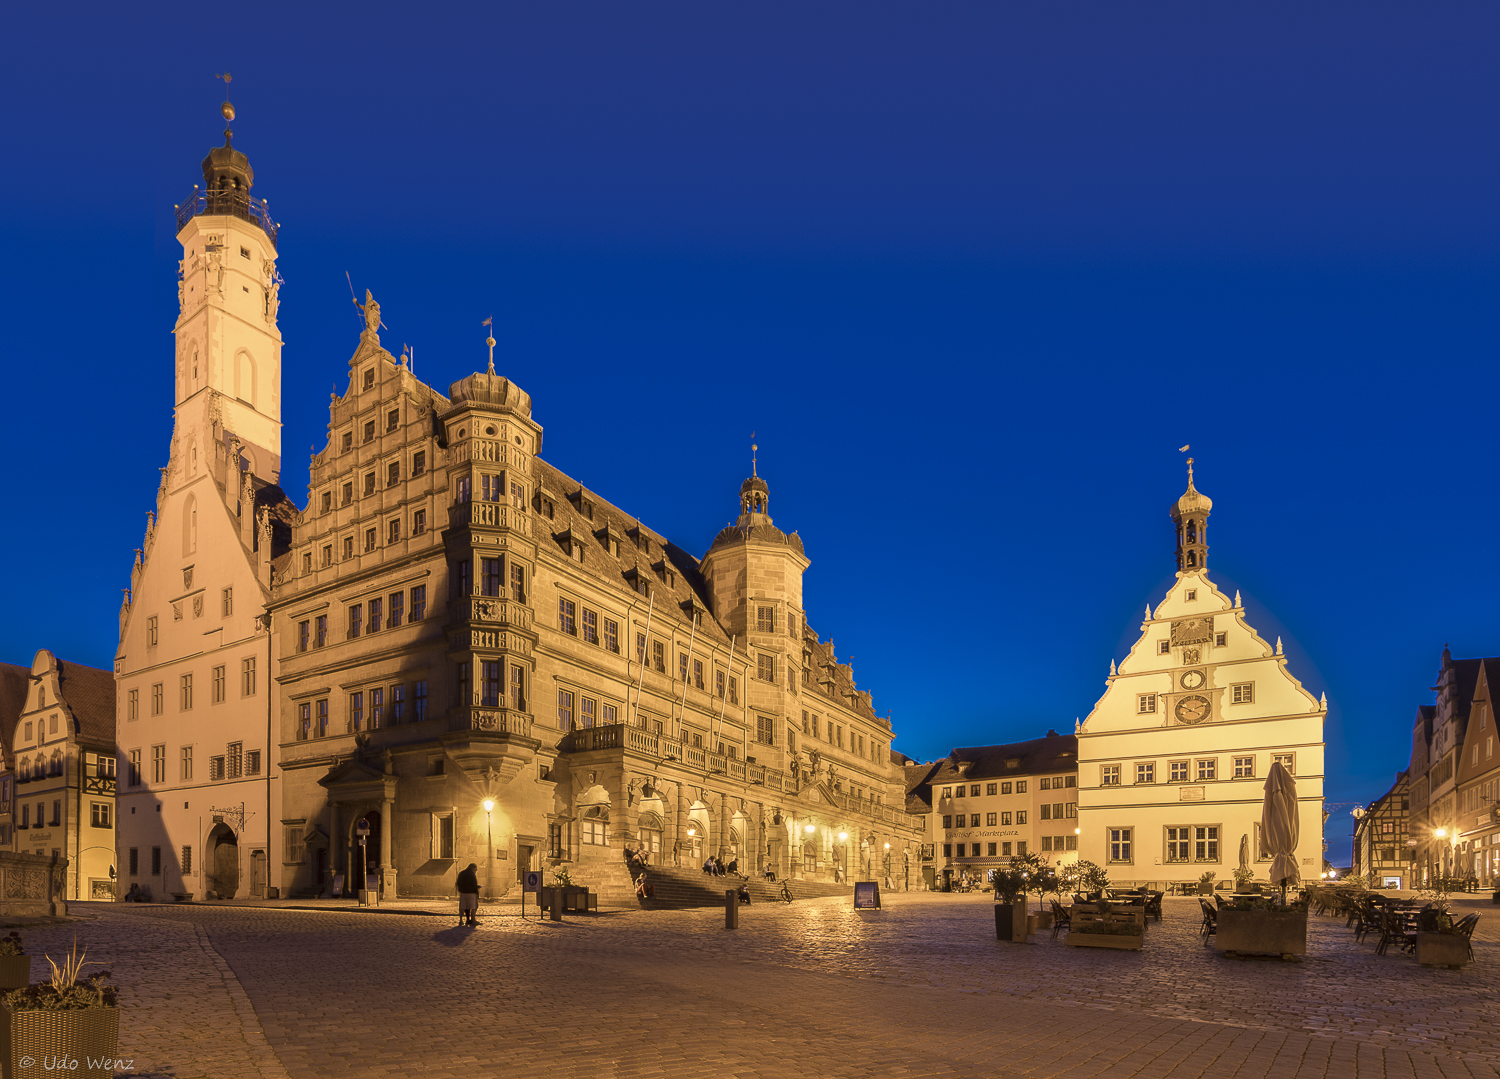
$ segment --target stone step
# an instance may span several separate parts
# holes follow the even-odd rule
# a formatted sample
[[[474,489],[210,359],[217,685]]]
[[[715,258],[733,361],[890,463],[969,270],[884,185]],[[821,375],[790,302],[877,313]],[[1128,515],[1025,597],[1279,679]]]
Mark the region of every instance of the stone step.
[[[716,877],[705,874],[699,870],[673,867],[647,867],[648,879],[654,891],[654,899],[640,903],[645,909],[671,909],[723,905],[726,891],[745,885],[753,903],[779,902],[781,898],[781,886],[768,880],[729,875]],[[832,896],[852,896],[853,887],[829,882],[792,880],[790,886],[795,900]]]

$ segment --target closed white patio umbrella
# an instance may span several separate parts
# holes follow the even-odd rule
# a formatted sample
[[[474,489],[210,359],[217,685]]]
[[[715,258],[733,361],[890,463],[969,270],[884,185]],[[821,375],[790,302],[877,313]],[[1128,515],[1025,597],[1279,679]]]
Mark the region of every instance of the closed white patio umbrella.
[[[1299,878],[1296,851],[1299,835],[1299,823],[1295,781],[1280,761],[1272,764],[1264,786],[1264,796],[1261,825],[1263,847],[1274,857],[1269,873],[1272,884],[1282,887],[1284,901],[1286,886]]]

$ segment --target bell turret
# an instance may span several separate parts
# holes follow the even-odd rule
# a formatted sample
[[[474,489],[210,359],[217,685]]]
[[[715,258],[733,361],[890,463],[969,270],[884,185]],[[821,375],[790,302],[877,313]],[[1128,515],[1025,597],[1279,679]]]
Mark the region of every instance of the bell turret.
[[[1176,551],[1177,569],[1179,573],[1196,572],[1206,568],[1208,546],[1206,540],[1206,520],[1212,508],[1212,500],[1195,489],[1193,477],[1193,458],[1188,458],[1188,483],[1186,492],[1175,502],[1169,512],[1176,528]]]

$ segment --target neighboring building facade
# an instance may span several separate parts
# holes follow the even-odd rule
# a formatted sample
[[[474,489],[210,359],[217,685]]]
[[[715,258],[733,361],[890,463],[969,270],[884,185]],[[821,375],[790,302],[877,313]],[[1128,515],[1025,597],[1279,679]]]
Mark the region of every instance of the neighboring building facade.
[[[1413,798],[1413,809],[1422,806],[1420,818],[1413,814],[1413,836],[1417,841],[1417,859],[1420,878],[1424,883],[1434,878],[1467,875],[1461,869],[1457,792],[1457,765],[1466,734],[1482,659],[1454,660],[1445,647],[1442,666],[1436,686],[1437,700],[1429,722],[1420,715],[1413,735],[1428,734],[1425,773],[1411,772],[1413,789],[1421,788],[1421,796]]]
[[[30,668],[0,664],[0,736],[5,739],[7,771],[0,780],[0,847],[22,853],[68,860],[64,897],[77,900],[108,899],[116,897],[114,680],[111,672],[57,659],[49,650],[39,650]]]
[[[182,248],[176,335],[174,427],[167,462],[120,614],[120,640],[115,665],[121,791],[117,857],[122,883],[137,883],[158,898],[174,892],[201,897],[265,896],[272,885],[267,826],[276,797],[271,769],[274,702],[270,689],[273,662],[266,614],[273,549],[284,545],[288,507],[280,489],[280,336],[277,324],[276,230],[261,201],[249,195],[253,171],[226,131],[225,142],[201,163],[206,187],[176,209]]]
[[[1051,731],[1043,738],[1011,744],[955,748],[946,759],[930,764],[909,767],[908,805],[930,806],[926,842],[930,856],[924,860],[924,875],[929,887],[939,887],[962,875],[985,880],[991,870],[1008,865],[1010,857],[1036,854],[1057,867],[1078,860],[1077,779],[1078,738]]]
[[[1367,877],[1372,887],[1399,889],[1409,887],[1415,849],[1411,842],[1408,828],[1409,806],[1409,787],[1407,774],[1403,772],[1397,776],[1392,787],[1357,815],[1353,847],[1353,872]]]
[[[1239,864],[1241,842],[1247,844],[1249,865],[1264,874],[1271,859],[1258,840],[1264,781],[1273,762],[1282,762],[1295,777],[1300,811],[1297,861],[1304,877],[1318,878],[1322,864],[1325,701],[1316,700],[1288,671],[1279,640],[1273,649],[1246,621],[1238,595],[1231,601],[1207,577],[1206,521],[1213,503],[1194,488],[1190,460],[1187,492],[1171,508],[1177,543],[1177,579],[1155,610],[1147,609],[1139,640],[1118,668],[1112,663],[1106,691],[1079,729],[1079,856],[1104,866],[1114,882],[1189,882],[1207,871],[1225,879]]]
[[[1458,753],[1454,821],[1458,875],[1476,878],[1482,888],[1493,888],[1500,879],[1500,754],[1497,750],[1495,695],[1500,692],[1500,659],[1484,659],[1480,665],[1464,740]]]

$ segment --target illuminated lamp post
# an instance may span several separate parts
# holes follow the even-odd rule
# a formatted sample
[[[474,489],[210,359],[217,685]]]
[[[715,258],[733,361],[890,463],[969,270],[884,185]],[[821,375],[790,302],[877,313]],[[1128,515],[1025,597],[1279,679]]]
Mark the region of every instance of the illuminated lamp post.
[[[494,852],[492,830],[492,812],[495,806],[494,798],[486,797],[481,804],[487,815],[487,876],[486,889],[488,897],[493,899],[495,895],[494,889],[493,868]]]

